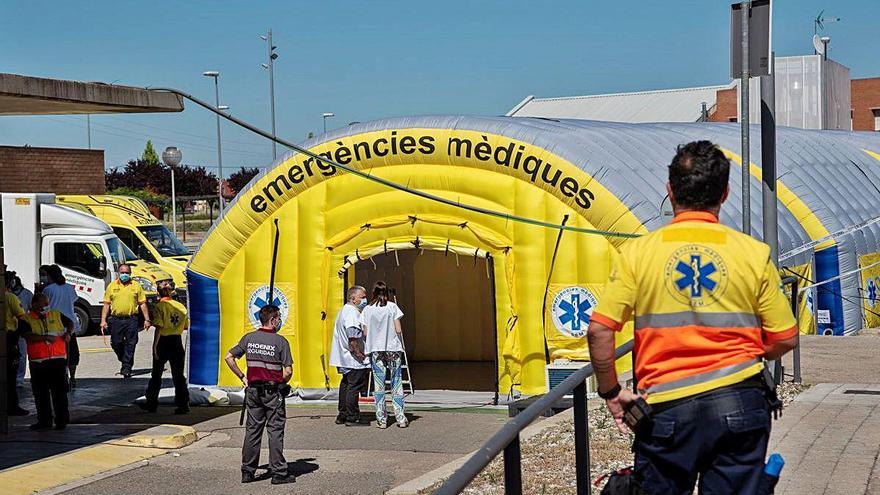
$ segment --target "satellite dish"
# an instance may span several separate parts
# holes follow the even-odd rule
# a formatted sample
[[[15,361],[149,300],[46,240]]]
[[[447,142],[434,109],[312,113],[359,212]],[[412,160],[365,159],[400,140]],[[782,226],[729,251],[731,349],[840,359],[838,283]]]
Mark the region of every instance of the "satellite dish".
[[[825,50],[825,46],[818,34],[814,34],[812,40],[814,48],[818,55],[824,55]]]

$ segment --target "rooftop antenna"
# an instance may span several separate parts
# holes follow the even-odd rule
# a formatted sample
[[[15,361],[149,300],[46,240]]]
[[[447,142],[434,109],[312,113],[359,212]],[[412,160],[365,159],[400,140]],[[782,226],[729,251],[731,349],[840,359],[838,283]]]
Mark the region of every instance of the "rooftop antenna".
[[[814,54],[823,54],[823,52],[819,50],[818,45],[815,41],[817,39],[818,31],[825,29],[825,24],[828,23],[840,22],[842,18],[836,17],[824,17],[824,8],[816,17],[813,21],[814,25]]]

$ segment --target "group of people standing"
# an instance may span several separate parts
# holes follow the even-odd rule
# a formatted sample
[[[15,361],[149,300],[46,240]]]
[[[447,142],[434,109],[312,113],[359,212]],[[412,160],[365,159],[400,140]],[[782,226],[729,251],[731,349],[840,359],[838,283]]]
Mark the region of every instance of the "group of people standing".
[[[80,329],[73,307],[77,297],[74,288],[66,282],[61,270],[57,265],[44,265],[39,268],[40,282],[35,288],[35,293],[22,286],[20,278],[13,272],[5,272],[5,301],[6,305],[5,326],[8,353],[7,366],[7,410],[10,415],[23,416],[30,413],[19,405],[17,386],[23,386],[24,368],[28,362],[31,375],[31,386],[37,413],[37,422],[29,426],[33,431],[52,428],[63,429],[70,423],[67,393],[76,387],[76,369],[79,363],[80,355],[76,336]]]
[[[403,428],[409,426],[404,411],[404,399],[401,368],[404,347],[400,320],[404,314],[390,297],[386,284],[380,281],[374,285],[372,299],[368,301],[366,290],[360,286],[351,287],[346,293],[347,301],[336,317],[330,361],[330,366],[336,366],[341,374],[336,424],[351,426],[365,426],[370,423],[361,420],[358,399],[366,384],[370,370],[373,375],[377,425],[387,429],[388,421],[385,404],[387,375],[391,377],[392,402],[397,426]],[[284,323],[279,307],[269,304],[259,310],[260,328],[245,334],[224,356],[229,369],[245,386],[242,418],[247,417],[241,464],[242,484],[257,481],[256,471],[259,465],[260,449],[263,432],[267,432],[269,448],[269,473],[272,484],[294,483],[295,475],[289,472],[283,453],[284,430],[286,421],[285,398],[290,390],[287,384],[291,377],[293,361],[288,341],[278,333]],[[236,361],[242,357],[246,358],[247,368],[243,373]]]
[[[347,290],[347,301],[336,317],[329,365],[336,366],[342,376],[339,388],[338,411],[336,423],[351,426],[368,425],[361,421],[358,399],[367,383],[368,373],[372,372],[377,427],[387,429],[388,421],[386,409],[386,378],[390,376],[393,409],[397,426],[403,428],[408,427],[408,421],[404,413],[404,399],[402,375],[403,341],[400,320],[404,313],[390,297],[387,285],[382,281],[377,281],[373,287],[372,298],[368,300],[366,290],[360,286],[354,286]]]

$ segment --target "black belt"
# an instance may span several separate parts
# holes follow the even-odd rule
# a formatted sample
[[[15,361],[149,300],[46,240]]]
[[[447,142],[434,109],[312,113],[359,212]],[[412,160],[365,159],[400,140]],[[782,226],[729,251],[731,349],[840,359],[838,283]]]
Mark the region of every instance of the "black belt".
[[[734,389],[745,388],[756,388],[763,389],[764,385],[760,372],[740,382],[682,398],[658,403],[654,404],[650,404],[651,408],[653,414],[668,410],[679,405],[708,396],[709,395]]]
[[[137,318],[137,314],[127,315],[119,315],[111,314],[112,319],[113,318],[122,319],[132,319]]]
[[[248,383],[248,387],[252,388],[261,393],[276,393],[279,389],[279,387],[283,384],[275,382],[257,382],[253,383]]]

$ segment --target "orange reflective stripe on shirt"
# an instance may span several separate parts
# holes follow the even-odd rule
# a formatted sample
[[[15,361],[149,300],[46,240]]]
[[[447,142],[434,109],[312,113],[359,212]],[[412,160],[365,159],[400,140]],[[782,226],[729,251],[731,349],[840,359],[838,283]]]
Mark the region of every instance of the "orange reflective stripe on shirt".
[[[797,330],[788,300],[782,291],[778,271],[769,259],[769,246],[718,223],[717,218],[709,212],[687,212],[678,215],[670,225],[628,243],[614,261],[608,283],[591,320],[618,331],[627,320],[634,319],[635,337],[636,374],[640,388],[647,392],[649,402],[654,403],[677,399],[739,382],[759,372],[765,343],[791,338]]]

